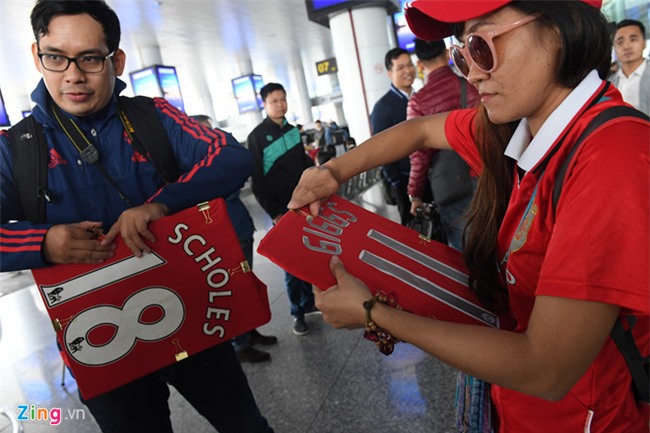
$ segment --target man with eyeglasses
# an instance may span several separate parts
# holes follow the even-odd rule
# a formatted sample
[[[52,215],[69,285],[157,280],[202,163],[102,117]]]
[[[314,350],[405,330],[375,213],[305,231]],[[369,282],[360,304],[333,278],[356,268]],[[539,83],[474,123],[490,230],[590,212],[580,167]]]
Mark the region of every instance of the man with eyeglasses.
[[[370,118],[371,126],[373,135],[391,127],[405,120],[408,101],[413,92],[413,85],[416,75],[416,71],[410,55],[407,51],[401,48],[395,48],[388,51],[385,56],[385,65],[391,84],[389,91],[378,100],[373,108]],[[408,157],[393,163],[383,166],[381,172],[385,186],[397,205],[401,222],[405,226],[412,218],[410,211],[410,204],[407,192],[410,168],[409,158]]]
[[[81,71],[87,73],[98,73],[103,72],[105,61],[111,58],[115,54],[115,50],[107,55],[103,56],[85,55],[74,57],[67,57],[60,54],[38,52],[37,54],[40,59],[42,66],[46,69],[53,72],[65,72],[72,62],[74,62]]]
[[[49,154],[47,203],[45,223],[25,219],[14,177],[14,160],[7,131],[0,134],[0,200],[1,216],[0,239],[0,271],[38,268],[65,263],[100,263],[114,255],[115,241],[119,236],[136,257],[155,249],[155,239],[147,227],[150,222],[212,198],[229,196],[243,185],[253,169],[253,156],[228,133],[201,127],[162,98],[153,98],[153,108],[167,134],[179,167],[181,181],[165,182],[150,162],[132,147],[119,115],[117,95],[127,87],[119,78],[125,67],[125,53],[119,48],[120,24],[115,12],[102,0],[88,1],[38,0],[30,16],[36,41],[32,46],[33,62],[43,77],[32,94],[34,119],[42,128]],[[94,398],[83,400],[104,433],[171,432],[168,383],[172,385],[220,432],[268,433],[272,430],[258,408],[238,359],[230,343],[225,342]],[[75,135],[68,135],[64,125],[72,125],[97,150],[94,163],[76,150]],[[103,240],[96,239],[95,230],[99,225],[109,229]]]

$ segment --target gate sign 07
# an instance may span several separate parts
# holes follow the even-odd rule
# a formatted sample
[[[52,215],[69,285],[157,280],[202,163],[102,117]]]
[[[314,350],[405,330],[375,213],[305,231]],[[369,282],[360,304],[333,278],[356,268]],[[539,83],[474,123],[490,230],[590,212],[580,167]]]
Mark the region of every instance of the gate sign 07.
[[[33,270],[33,275],[57,334],[63,358],[72,371],[84,398],[91,398],[157,370],[262,325],[271,319],[266,287],[251,271],[245,259],[222,199],[216,199],[151,223],[149,228],[158,241],[153,246],[154,252],[136,258],[119,238],[115,257],[99,265],[59,265],[48,268]]]
[[[443,244],[423,238],[415,231],[375,214],[335,195],[321,205],[318,217],[314,218],[304,210],[287,213],[261,242],[257,251],[292,274],[311,283],[324,290],[337,283],[329,270],[329,262],[332,255],[339,256],[348,271],[365,283],[373,293],[380,291],[388,295],[394,295],[398,304],[405,310],[419,315],[453,322],[482,325],[496,328],[503,325],[501,317],[482,306],[477,296],[468,286],[468,275],[459,252]]]

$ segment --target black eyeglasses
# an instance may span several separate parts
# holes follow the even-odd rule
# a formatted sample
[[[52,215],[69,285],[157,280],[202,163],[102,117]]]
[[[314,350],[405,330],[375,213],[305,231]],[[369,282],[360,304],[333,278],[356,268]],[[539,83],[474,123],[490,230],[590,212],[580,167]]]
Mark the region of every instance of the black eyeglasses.
[[[54,72],[62,72],[67,70],[72,62],[74,62],[79,70],[86,73],[99,73],[103,71],[105,62],[115,54],[115,51],[114,51],[105,56],[93,56],[87,55],[75,57],[69,57],[58,54],[48,53],[43,53],[39,52],[38,56],[42,65],[46,70]]]

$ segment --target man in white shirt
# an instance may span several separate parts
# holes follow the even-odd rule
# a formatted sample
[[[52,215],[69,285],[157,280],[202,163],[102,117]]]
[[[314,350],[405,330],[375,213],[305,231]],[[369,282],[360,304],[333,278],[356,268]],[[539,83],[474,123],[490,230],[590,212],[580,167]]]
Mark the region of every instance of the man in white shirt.
[[[641,22],[634,20],[623,20],[617,24],[617,29],[614,39],[614,47],[616,56],[620,64],[620,69],[610,77],[610,81],[621,91],[624,100],[646,114],[650,115],[650,70],[647,66],[648,62],[643,56],[643,52],[646,47],[645,28]]]

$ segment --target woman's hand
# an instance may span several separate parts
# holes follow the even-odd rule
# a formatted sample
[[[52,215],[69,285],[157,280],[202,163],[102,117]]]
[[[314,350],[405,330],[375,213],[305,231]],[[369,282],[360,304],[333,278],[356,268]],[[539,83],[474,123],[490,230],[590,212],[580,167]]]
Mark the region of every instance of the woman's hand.
[[[321,202],[337,192],[340,185],[339,181],[335,175],[333,169],[327,164],[310,168],[304,171],[298,184],[294,190],[292,197],[288,205],[288,209],[299,209],[308,204],[310,212],[315,218],[318,214]]]
[[[373,296],[364,283],[346,271],[341,261],[337,256],[333,256],[330,261],[330,268],[334,277],[336,278],[337,284],[324,291],[314,287],[315,298],[317,307],[323,314],[323,319],[335,328],[346,328],[351,329],[365,327],[365,311],[362,304]]]
[[[288,205],[288,209],[299,209],[309,204],[309,211],[314,217],[318,215],[319,208],[322,200],[336,193],[341,184],[357,175],[370,169],[388,164],[406,157],[416,150],[426,147],[434,149],[450,149],[445,132],[445,122],[449,113],[443,113],[435,115],[411,119],[400,123],[373,136],[351,150],[321,166],[310,168],[304,171]]]
[[[168,210],[165,205],[158,203],[148,203],[143,205],[125,210],[120,216],[101,242],[101,245],[108,245],[116,238],[119,233],[128,247],[136,257],[141,257],[143,253],[150,253],[151,249],[145,241],[155,243],[156,239],[148,229],[148,224],[163,217],[167,214]]]

